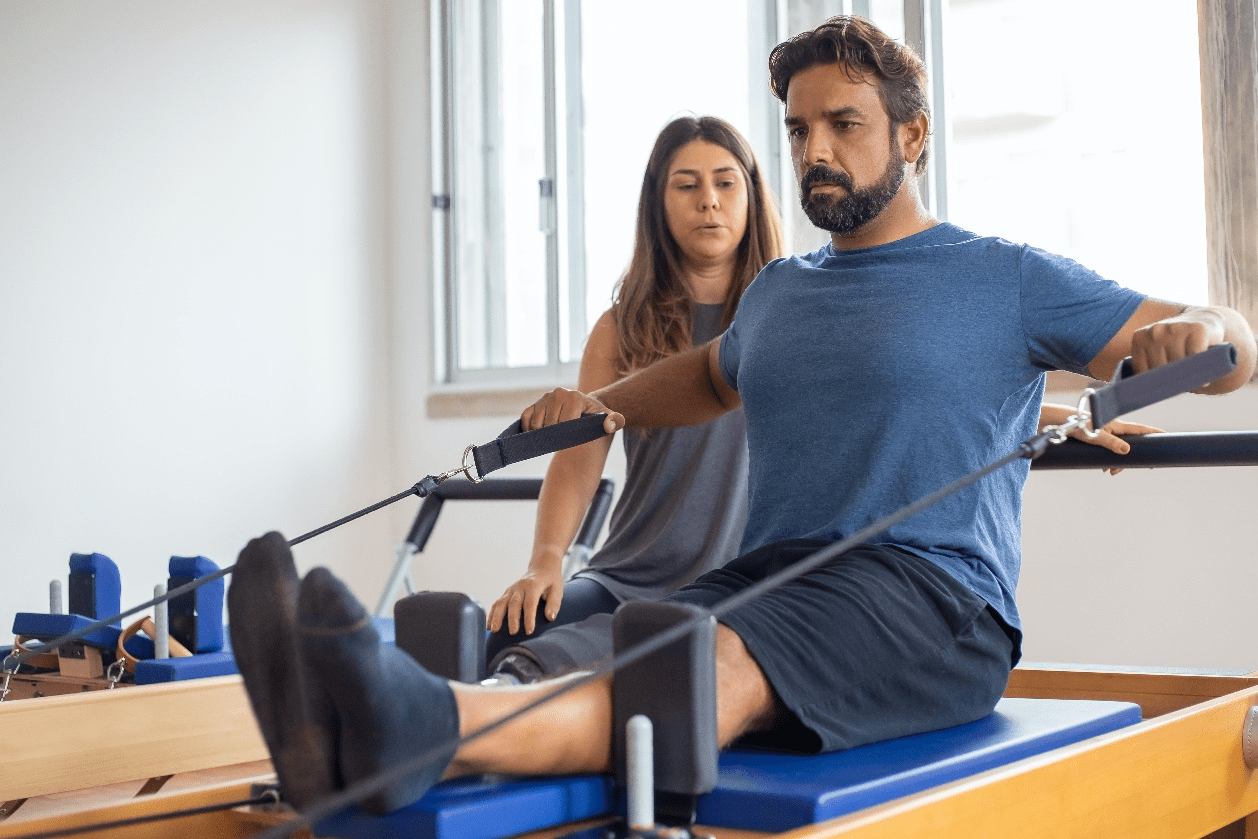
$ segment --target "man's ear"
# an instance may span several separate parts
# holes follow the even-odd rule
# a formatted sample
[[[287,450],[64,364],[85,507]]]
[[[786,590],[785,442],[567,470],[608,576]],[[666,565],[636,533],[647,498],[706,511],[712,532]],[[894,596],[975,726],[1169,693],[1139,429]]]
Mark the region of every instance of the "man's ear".
[[[906,163],[915,164],[924,151],[929,135],[929,119],[925,113],[919,113],[916,117],[898,127],[899,136],[898,138]]]

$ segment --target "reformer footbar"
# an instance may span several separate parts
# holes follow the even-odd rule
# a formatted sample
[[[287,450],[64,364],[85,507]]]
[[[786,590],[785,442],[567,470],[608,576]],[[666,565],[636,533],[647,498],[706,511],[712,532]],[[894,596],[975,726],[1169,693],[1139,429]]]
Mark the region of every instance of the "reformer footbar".
[[[264,832],[263,837],[284,837],[303,827],[313,825],[395,781],[413,773],[457,747],[488,734],[551,700],[638,662],[683,639],[689,633],[766,592],[804,574],[1015,461],[1036,458],[1050,447],[1067,439],[1070,432],[1078,429],[1094,437],[1102,423],[1095,422],[1094,404],[1103,417],[1112,410],[1105,405],[1118,405],[1123,410],[1134,410],[1180,393],[1196,390],[1230,373],[1236,366],[1236,351],[1231,345],[1219,345],[1201,353],[1134,376],[1128,358],[1118,365],[1111,383],[1101,390],[1086,391],[1075,414],[1059,426],[1050,427],[1024,442],[1007,455],[910,504],[851,535],[762,580],[711,608],[709,613],[678,622],[594,668],[585,676],[571,679],[545,697],[460,738],[455,744],[441,743],[371,778],[354,784],[302,812],[296,821]],[[1108,403],[1097,395],[1114,387],[1120,390]],[[613,738],[623,739],[624,731],[613,731]],[[1143,378],[1155,373],[1152,383]],[[1106,423],[1117,416],[1110,414]]]
[[[408,595],[414,594],[408,571],[413,557],[423,551],[446,501],[451,500],[538,500],[543,482],[540,478],[490,479],[477,483],[444,483],[425,498],[404,541],[396,550],[396,562],[374,611],[374,616],[383,617],[396,599],[398,590],[404,583]],[[566,555],[562,572],[563,579],[569,579],[573,573],[586,565],[610,508],[615,484],[609,478],[601,478],[573,544]]]
[[[481,445],[469,445],[464,451],[460,467],[435,475],[428,475],[407,490],[293,539],[287,543],[291,547],[410,496],[426,497],[445,481],[460,475],[477,484],[492,472],[514,463],[592,441],[604,435],[603,424],[607,414],[599,413],[585,416],[563,423],[525,432],[520,421],[516,421],[493,440]],[[68,631],[33,648],[11,652],[0,664],[5,677],[0,683],[0,703],[8,694],[12,676],[22,664],[40,655],[78,641],[107,627],[119,625],[120,621],[141,611],[189,594],[230,574],[235,566],[231,565],[176,586],[163,594],[115,615],[74,626]],[[76,596],[75,579],[71,577],[71,602],[73,610],[77,597],[99,598],[94,579],[91,590],[84,589]],[[93,602],[91,618],[99,618],[100,602]],[[108,589],[103,596],[108,597],[112,589]],[[118,608],[115,594],[114,607]]]

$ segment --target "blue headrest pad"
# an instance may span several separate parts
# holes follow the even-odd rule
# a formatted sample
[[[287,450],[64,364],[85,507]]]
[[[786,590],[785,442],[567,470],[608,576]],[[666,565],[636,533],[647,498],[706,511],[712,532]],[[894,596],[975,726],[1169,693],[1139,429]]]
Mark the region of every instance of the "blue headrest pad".
[[[196,648],[193,653],[215,652],[222,649],[224,641],[222,614],[225,589],[225,581],[221,578],[196,588],[191,594],[194,598],[196,618]],[[198,579],[220,570],[216,564],[205,556],[185,557],[171,556],[168,567],[170,576]]]
[[[218,651],[183,657],[175,657],[162,660],[142,660],[136,663],[134,677],[137,685],[176,681],[183,681],[206,677],[237,674],[238,670],[233,655],[229,652]]]
[[[1076,700],[1001,699],[993,714],[976,723],[832,753],[809,756],[732,749],[721,754],[717,788],[698,799],[697,823],[707,826],[778,832],[843,815],[1140,722],[1140,707],[1129,703]],[[335,835],[347,839],[402,836],[418,839],[495,839],[611,812],[610,779],[603,776],[569,776],[489,785],[480,780],[449,781],[435,787],[421,801],[378,819],[353,808],[316,825],[319,835]],[[584,780],[579,796],[571,790]]]
[[[51,640],[90,625],[95,620],[84,616],[72,614],[49,614],[20,612],[15,615],[12,632],[16,635],[27,636],[45,640]],[[114,650],[122,630],[112,626],[105,626],[80,639],[85,643],[105,649]]]
[[[74,553],[70,558],[71,575],[78,574],[89,574],[95,578],[95,597],[89,617],[98,620],[121,612],[121,588],[119,568],[109,557],[99,553],[85,554]]]
[[[69,562],[71,572],[89,573],[98,575],[103,574],[114,577],[119,577],[117,565],[108,556],[98,553],[84,554],[80,553],[72,553]]]
[[[204,556],[186,557],[171,556],[168,568],[170,576],[186,577],[196,579],[218,571],[219,567],[212,561]]]

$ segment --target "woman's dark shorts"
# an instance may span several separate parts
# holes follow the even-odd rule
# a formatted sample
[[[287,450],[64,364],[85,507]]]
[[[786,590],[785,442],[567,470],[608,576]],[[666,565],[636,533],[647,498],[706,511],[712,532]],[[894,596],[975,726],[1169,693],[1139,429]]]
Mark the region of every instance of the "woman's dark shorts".
[[[739,635],[787,711],[775,729],[748,736],[742,742],[801,752],[830,751],[971,722],[988,714],[1001,696],[1018,653],[1020,633],[1005,626],[988,604],[932,563],[906,551],[889,546],[863,545],[719,618]],[[675,592],[667,598],[709,607],[831,543],[817,540],[787,540],[755,549]]]

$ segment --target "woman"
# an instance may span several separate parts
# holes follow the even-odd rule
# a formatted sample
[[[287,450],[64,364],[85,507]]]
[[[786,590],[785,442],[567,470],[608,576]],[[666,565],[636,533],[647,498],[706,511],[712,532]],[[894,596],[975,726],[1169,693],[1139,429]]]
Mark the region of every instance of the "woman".
[[[530,681],[607,655],[605,631],[567,631],[539,640],[541,632],[610,613],[626,600],[659,598],[738,555],[747,504],[747,457],[744,417],[740,409],[701,426],[625,431],[626,477],[605,544],[569,582],[562,579],[563,560],[599,482],[612,439],[605,438],[553,455],[540,496],[533,550],[526,573],[490,607],[487,658],[489,669],[513,680]],[[748,144],[731,125],[715,117],[682,117],[668,124],[658,136],[646,168],[640,195],[633,256],[610,309],[594,325],[583,354],[577,390],[590,393],[664,357],[715,338],[729,325],[742,293],[763,266],[784,253],[780,220]],[[1115,435],[1155,431],[1147,426],[1116,422],[1091,441],[1124,454],[1130,447]],[[1040,426],[1064,421],[1071,408],[1045,404]]]
[[[578,529],[601,476],[611,442],[611,437],[555,454],[547,472],[539,502],[534,545],[527,572],[490,607],[488,659],[537,632],[613,610],[625,600],[660,597],[736,555],[746,516],[746,445],[743,412],[737,411],[698,427],[625,432],[626,481],[611,520],[608,538],[586,568],[565,584],[561,574],[563,558]],[[670,122],[659,134],[649,159],[640,192],[633,256],[610,309],[601,316],[591,332],[582,358],[578,388],[585,392],[601,388],[661,358],[715,338],[729,325],[742,292],[765,264],[785,253],[776,207],[747,142],[731,125],[715,117],[683,117]]]

